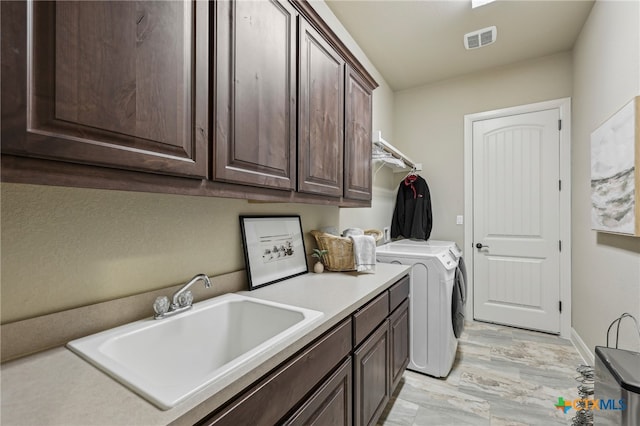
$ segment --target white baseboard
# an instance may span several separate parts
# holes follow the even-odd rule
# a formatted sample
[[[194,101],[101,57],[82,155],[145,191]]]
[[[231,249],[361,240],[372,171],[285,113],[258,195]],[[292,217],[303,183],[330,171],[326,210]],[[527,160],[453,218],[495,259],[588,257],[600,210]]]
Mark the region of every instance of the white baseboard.
[[[591,366],[595,366],[595,356],[588,347],[574,328],[571,328],[571,335],[570,339],[574,346],[575,347],[585,363]]]

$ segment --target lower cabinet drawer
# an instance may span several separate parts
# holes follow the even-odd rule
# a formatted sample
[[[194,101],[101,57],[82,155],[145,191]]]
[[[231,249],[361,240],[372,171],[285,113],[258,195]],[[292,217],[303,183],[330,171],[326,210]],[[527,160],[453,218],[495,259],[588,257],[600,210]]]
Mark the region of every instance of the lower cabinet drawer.
[[[263,378],[260,382],[243,393],[225,408],[200,422],[199,425],[228,425],[232,426],[245,425],[261,425],[270,426],[279,422],[289,412],[331,372],[350,353],[352,346],[352,329],[351,320],[347,319],[337,326],[306,349],[272,373]]]
[[[326,425],[337,426],[347,426],[352,425],[352,360],[350,356],[338,369],[304,404],[292,417],[283,424],[288,425],[311,425],[322,426]]]
[[[354,347],[358,346],[369,334],[375,330],[378,326],[389,314],[389,292],[385,291],[373,300],[353,314],[354,340]]]
[[[409,295],[410,291],[410,279],[408,275],[407,275],[394,284],[389,290],[389,299],[390,307],[389,312],[393,312]]]

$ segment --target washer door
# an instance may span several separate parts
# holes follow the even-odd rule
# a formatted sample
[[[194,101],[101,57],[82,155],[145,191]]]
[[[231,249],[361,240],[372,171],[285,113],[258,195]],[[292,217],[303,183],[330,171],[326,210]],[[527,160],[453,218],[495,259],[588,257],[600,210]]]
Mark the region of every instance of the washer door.
[[[460,257],[458,261],[458,267],[462,277],[463,283],[461,287],[463,303],[463,305],[466,305],[467,297],[468,286],[467,285],[467,272],[465,263],[463,257]]]
[[[455,337],[459,338],[464,328],[464,302],[465,284],[463,275],[459,268],[456,271],[453,288],[451,312],[453,329]]]

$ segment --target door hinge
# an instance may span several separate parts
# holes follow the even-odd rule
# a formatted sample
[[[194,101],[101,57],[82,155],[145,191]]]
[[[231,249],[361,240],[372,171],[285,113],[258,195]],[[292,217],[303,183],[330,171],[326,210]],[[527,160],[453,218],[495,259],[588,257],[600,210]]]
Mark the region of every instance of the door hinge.
[[[558,121],[558,130],[560,131],[562,128],[562,121],[560,118]]]
[[[563,181],[559,180],[559,191],[563,190],[562,189],[562,182]]]
[[[561,253],[562,249],[562,243],[560,239],[559,241],[559,250]]]
[[[559,301],[559,311],[561,314],[562,310],[562,301]]]

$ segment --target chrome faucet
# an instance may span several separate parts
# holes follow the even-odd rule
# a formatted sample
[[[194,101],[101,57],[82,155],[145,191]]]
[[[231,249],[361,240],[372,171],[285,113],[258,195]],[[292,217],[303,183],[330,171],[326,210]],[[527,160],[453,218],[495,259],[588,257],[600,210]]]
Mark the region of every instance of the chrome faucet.
[[[205,288],[210,288],[212,284],[208,276],[204,274],[199,274],[194,277],[177,291],[176,291],[172,297],[171,304],[166,296],[156,298],[153,307],[155,314],[154,319],[162,319],[190,309],[193,303],[193,295],[189,288],[199,280],[203,281]]]

